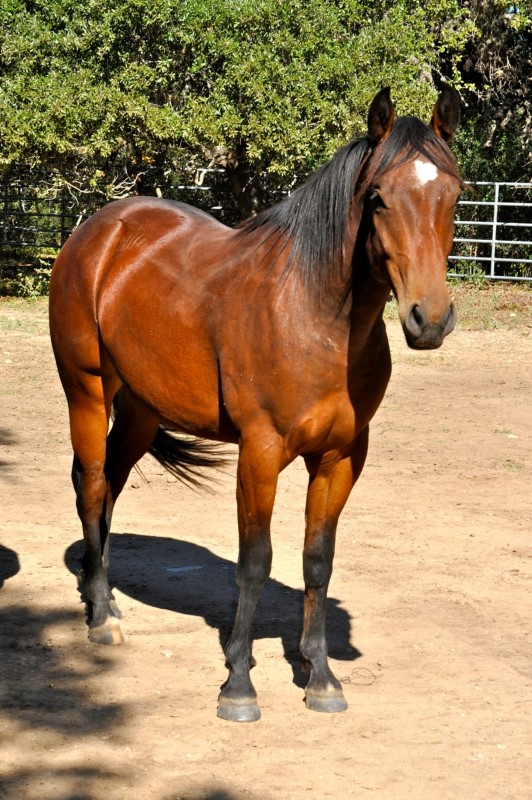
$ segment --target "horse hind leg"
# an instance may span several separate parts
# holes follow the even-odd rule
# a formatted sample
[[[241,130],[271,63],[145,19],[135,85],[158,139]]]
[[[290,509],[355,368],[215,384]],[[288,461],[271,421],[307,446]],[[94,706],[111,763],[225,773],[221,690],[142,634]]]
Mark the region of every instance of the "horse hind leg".
[[[133,466],[149,449],[159,425],[159,419],[146,408],[123,386],[117,393],[115,407],[116,414],[111,431],[107,436],[111,393],[107,392],[107,400],[84,402],[81,407],[73,404],[71,408],[71,423],[74,448],[73,482],[76,490],[78,513],[82,522],[85,546],[81,576],[82,594],[87,605],[89,624],[89,640],[102,644],[121,644],[123,637],[118,621],[121,615],[110,588],[108,578],[110,533],[113,508]],[[87,437],[87,432],[98,426],[98,437]],[[75,436],[79,424],[86,436]]]
[[[101,377],[84,375],[75,385],[65,381],[65,391],[68,398],[71,436],[74,455],[72,478],[76,495],[76,504],[83,531],[84,547],[80,576],[80,588],[87,607],[90,641],[103,644],[120,644],[123,640],[117,617],[117,609],[111,606],[112,598],[108,581],[108,541],[112,507],[112,501],[105,473],[106,443],[110,405],[105,398]]]
[[[151,447],[160,424],[160,418],[148,409],[126,386],[122,386],[115,397],[114,404],[115,415],[112,427],[107,439],[107,449],[105,471],[110,493],[110,504],[113,505],[121,492],[133,467]]]

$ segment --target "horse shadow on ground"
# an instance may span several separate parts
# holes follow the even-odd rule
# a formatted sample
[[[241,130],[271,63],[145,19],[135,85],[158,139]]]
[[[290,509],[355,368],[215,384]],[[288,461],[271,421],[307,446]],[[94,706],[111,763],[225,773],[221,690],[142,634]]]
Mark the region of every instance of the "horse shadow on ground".
[[[18,437],[9,429],[0,427],[0,447],[4,447],[8,448],[18,443]],[[8,460],[4,460],[2,450],[0,450],[0,470],[4,473],[2,476],[4,480],[10,479],[13,469],[13,462]]]
[[[218,630],[222,651],[228,641],[236,610],[238,592],[235,582],[235,563],[220,557],[206,548],[183,540],[127,533],[111,535],[110,582],[112,587],[140,602],[150,606],[182,614],[202,617],[209,626]],[[281,638],[285,658],[293,670],[294,683],[303,688],[309,677],[300,670],[299,639],[302,627],[304,591],[295,589],[273,579],[269,579],[259,599],[252,633],[253,639]],[[350,643],[350,617],[335,598],[327,598],[327,637],[330,656],[335,659],[353,661],[362,654]],[[65,554],[65,563],[73,574],[78,572],[83,551],[83,541],[77,541],[69,547]]]
[[[2,589],[5,581],[11,578],[20,571],[20,565],[17,553],[14,551],[0,544],[0,589]]]
[[[86,690],[86,686],[91,677],[110,671],[114,665],[105,652],[84,649],[79,655],[81,666],[77,669],[70,667],[63,648],[51,645],[49,628],[71,630],[79,620],[79,612],[53,608],[42,611],[32,607],[20,599],[2,607],[0,613],[0,712],[16,722],[20,729],[33,730],[51,730],[64,735],[80,736],[110,731],[122,718],[125,709],[118,703],[92,702]]]

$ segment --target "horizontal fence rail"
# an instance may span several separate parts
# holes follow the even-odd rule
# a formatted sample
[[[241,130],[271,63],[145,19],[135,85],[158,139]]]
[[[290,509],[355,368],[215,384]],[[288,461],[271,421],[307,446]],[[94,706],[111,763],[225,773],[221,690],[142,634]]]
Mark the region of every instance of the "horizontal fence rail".
[[[532,281],[532,183],[478,182],[465,191],[457,206],[454,246],[449,261],[449,274],[458,277],[486,277],[497,280]],[[0,183],[0,269],[40,258],[53,258],[73,230],[106,202],[105,191],[96,186],[81,193],[58,174],[21,171],[5,177]],[[175,181],[172,185],[156,187],[157,194],[199,205],[220,218],[231,221],[230,214],[234,204],[222,168],[200,169]],[[270,196],[282,196],[275,191]],[[128,194],[133,193],[131,183]]]
[[[473,275],[484,275],[490,279],[526,281],[532,281],[532,183],[478,182],[470,185],[472,190],[464,192],[457,209],[453,252],[450,257],[451,265],[450,275],[465,277]]]

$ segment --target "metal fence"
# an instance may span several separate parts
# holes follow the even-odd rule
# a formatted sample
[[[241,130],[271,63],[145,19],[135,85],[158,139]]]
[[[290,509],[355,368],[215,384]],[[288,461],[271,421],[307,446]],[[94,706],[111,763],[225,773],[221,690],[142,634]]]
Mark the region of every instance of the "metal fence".
[[[53,255],[65,242],[74,228],[103,203],[101,195],[85,193],[80,198],[58,174],[18,171],[3,179],[1,184],[0,211],[1,228],[0,235],[0,255],[4,258],[24,258],[30,255]]]
[[[458,204],[453,252],[450,258],[450,275],[463,277],[480,276],[501,280],[532,281],[532,183],[479,182],[471,185],[471,191],[466,191]],[[105,193],[96,186],[81,193],[75,190],[59,175],[20,171],[5,178],[0,184],[0,268],[44,256],[53,257],[77,225],[105,202]],[[229,208],[233,204],[222,169],[196,171],[196,176],[164,189],[164,195],[202,206],[218,217],[227,220]]]
[[[532,183],[478,182],[471,185],[472,192],[466,192],[458,204],[453,252],[450,258],[452,271],[450,275],[465,276],[484,273],[489,279],[532,281]]]
[[[121,183],[108,185],[97,175],[66,175],[55,172],[18,167],[0,180],[0,269],[27,264],[38,258],[53,258],[75,228],[83,221],[111,199],[136,194],[137,181],[127,175]],[[204,169],[177,177],[173,182],[164,180],[164,176],[149,176],[151,180],[142,185],[141,193],[158,194],[160,187],[165,197],[190,203],[208,210],[223,221],[233,223],[237,218],[236,205],[229,191],[225,172],[220,169]]]

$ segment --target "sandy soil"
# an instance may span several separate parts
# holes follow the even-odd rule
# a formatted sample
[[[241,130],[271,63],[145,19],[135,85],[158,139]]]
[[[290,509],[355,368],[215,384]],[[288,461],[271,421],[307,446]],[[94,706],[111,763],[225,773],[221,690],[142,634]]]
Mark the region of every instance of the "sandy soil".
[[[174,482],[149,458],[141,463],[147,482],[134,472],[116,510],[112,578],[124,617],[125,644],[117,649],[89,644],[75,577],[80,551],[80,533],[69,476],[71,459],[65,406],[48,343],[44,305],[20,306],[0,305],[0,522],[0,674],[1,798],[8,800],[245,800],[311,800],[325,798],[523,799],[530,797],[530,662],[531,398],[532,330],[525,325],[491,332],[458,330],[438,352],[409,352],[396,323],[388,323],[395,364],[390,390],[374,422],[368,464],[342,518],[329,603],[329,637],[332,667],[343,683],[350,710],[334,716],[306,711],[297,656],[302,600],[301,556],[305,470],[296,463],[282,475],[275,517],[273,574],[257,612],[254,680],[262,710],[260,722],[241,726],[215,718],[217,692],[225,677],[221,643],[229,630],[236,599],[233,577],[237,545],[233,476],[226,477],[213,494],[196,494]]]

